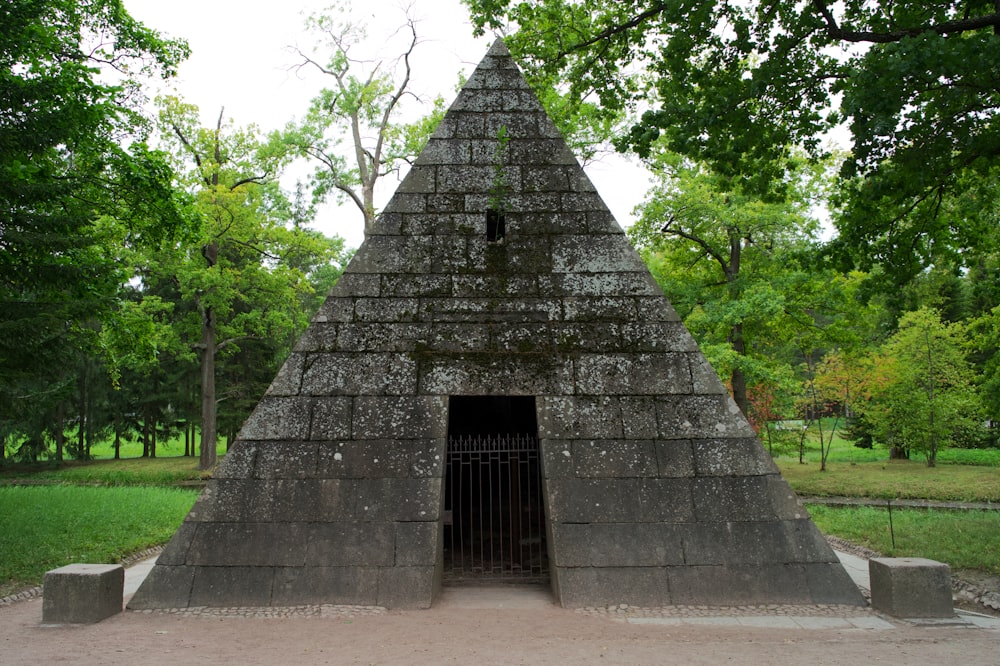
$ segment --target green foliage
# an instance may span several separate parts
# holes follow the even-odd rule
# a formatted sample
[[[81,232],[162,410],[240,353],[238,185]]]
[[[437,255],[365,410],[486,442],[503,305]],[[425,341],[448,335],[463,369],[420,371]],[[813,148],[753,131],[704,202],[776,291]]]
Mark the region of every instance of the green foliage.
[[[46,431],[57,427],[56,411],[72,389],[73,377],[68,371],[80,353],[96,351],[95,323],[105,320],[115,311],[119,286],[130,277],[128,257],[133,248],[154,246],[186,224],[171,186],[171,170],[163,155],[150,150],[144,142],[146,123],[140,113],[139,81],[155,76],[169,76],[189,51],[183,42],[165,40],[130,17],[119,0],[20,0],[3,4],[0,13],[0,208],[4,211],[0,227],[0,421],[0,438],[38,442]]]
[[[865,384],[866,401],[859,407],[877,440],[886,445],[923,454],[929,466],[934,466],[938,451],[953,444],[960,428],[973,428],[983,420],[977,417],[977,401],[972,386],[972,372],[965,358],[963,326],[959,323],[943,324],[937,311],[926,308],[902,316],[898,331],[888,340],[874,360],[873,369]]]
[[[678,155],[666,151],[652,156],[649,163],[659,181],[638,210],[639,218],[628,233],[643,255],[647,264],[715,369],[728,381],[738,406],[759,425],[789,414],[774,410],[779,405],[790,407],[789,395],[801,391],[793,366],[796,347],[808,346],[810,351],[822,337],[817,330],[832,330],[850,308],[849,281],[815,265],[817,222],[808,212],[812,203],[822,192],[827,171],[811,169],[804,160],[790,160],[788,168],[795,170],[792,185],[767,199],[746,190],[736,181]],[[754,415],[749,395],[761,398],[760,414]]]
[[[113,563],[130,554],[164,542],[170,538],[191,507],[197,495],[196,491],[153,487],[105,488],[53,485],[0,487],[0,504],[5,508],[0,514],[0,532],[5,536],[0,541],[0,596],[15,590],[41,583],[45,571],[71,563]]]
[[[311,278],[319,277],[328,284],[344,266],[343,240],[326,238],[304,226],[312,210],[299,201],[291,202],[276,181],[291,156],[282,142],[262,139],[255,127],[234,128],[221,113],[215,127],[201,127],[197,108],[174,97],[159,99],[161,141],[174,149],[180,183],[192,196],[192,212],[200,223],[186,239],[149,256],[143,279],[144,295],[162,298],[167,294],[175,304],[169,324],[180,347],[163,350],[182,358],[188,350],[197,350],[202,408],[199,419],[203,435],[204,469],[212,465],[218,423],[216,378],[226,392],[222,413],[227,427],[235,430],[259,399],[295,339],[317,307]]]
[[[996,181],[1000,140],[1000,91],[995,74],[1000,64],[1000,15],[994,3],[911,0],[890,3],[813,1],[800,3],[726,0],[637,3],[602,0],[582,3],[571,0],[465,0],[478,33],[488,29],[511,32],[507,40],[513,52],[545,81],[567,81],[571,100],[597,100],[600,114],[641,113],[617,143],[620,149],[648,156],[658,142],[739,183],[743,190],[763,197],[790,184],[785,161],[790,146],[802,146],[813,158],[823,155],[822,135],[843,122],[852,132],[853,151],[844,161],[837,252],[843,258],[858,258],[866,270],[877,264],[899,285],[931,263],[976,247],[991,208],[963,204],[966,192],[983,190]]]
[[[809,512],[820,530],[862,545],[889,557],[922,557],[947,563],[953,570],[974,569],[1000,575],[1000,513],[993,511],[949,511],[893,509],[891,533],[887,509],[880,507],[831,507],[820,505],[808,505]],[[896,547],[892,546],[894,533]]]

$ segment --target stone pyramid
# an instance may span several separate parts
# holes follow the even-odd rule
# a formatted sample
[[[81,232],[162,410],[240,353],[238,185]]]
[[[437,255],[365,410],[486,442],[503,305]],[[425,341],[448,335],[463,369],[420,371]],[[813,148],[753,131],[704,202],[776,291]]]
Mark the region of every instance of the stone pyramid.
[[[507,536],[522,548],[538,543],[554,596],[563,606],[791,603],[863,603],[863,599],[734,404],[523,78],[502,41],[497,40],[474,72],[252,415],[234,445],[131,602],[130,608],[358,604],[402,608],[429,607],[440,589],[456,510],[485,523],[478,509],[448,506],[444,491],[450,484],[450,431],[527,431],[538,452],[541,534]],[[480,482],[500,478],[491,471]]]

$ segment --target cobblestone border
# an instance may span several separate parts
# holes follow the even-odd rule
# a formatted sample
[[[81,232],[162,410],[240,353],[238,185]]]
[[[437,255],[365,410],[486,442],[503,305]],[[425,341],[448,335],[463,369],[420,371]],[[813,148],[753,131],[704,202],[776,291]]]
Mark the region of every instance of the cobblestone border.
[[[874,614],[870,608],[850,605],[837,605],[831,604],[805,605],[768,604],[737,606],[676,605],[660,607],[640,607],[622,604],[605,607],[585,607],[574,610],[578,614],[622,620],[633,618],[685,618],[708,617],[792,616],[797,617],[868,617]]]
[[[387,614],[387,609],[377,606],[327,605],[300,605],[283,607],[195,607],[168,609],[132,610],[128,612],[146,614],[164,614],[185,617],[237,617],[257,619],[281,619],[322,618],[350,619],[356,617],[382,615]]]

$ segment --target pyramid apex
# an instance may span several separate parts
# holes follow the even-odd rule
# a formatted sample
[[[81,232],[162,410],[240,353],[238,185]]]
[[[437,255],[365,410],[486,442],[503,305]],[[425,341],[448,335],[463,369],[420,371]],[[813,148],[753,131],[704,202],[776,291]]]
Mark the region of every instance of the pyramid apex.
[[[498,37],[493,43],[486,55],[489,56],[503,56],[510,57],[510,52],[502,38]]]

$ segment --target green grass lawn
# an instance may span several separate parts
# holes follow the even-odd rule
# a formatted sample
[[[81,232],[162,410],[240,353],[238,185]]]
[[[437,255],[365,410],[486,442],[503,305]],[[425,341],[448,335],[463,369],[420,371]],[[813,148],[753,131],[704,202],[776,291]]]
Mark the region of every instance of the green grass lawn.
[[[204,478],[205,474],[197,469],[198,458],[179,457],[137,458],[116,460],[99,460],[87,462],[68,462],[60,467],[47,463],[26,467],[12,467],[0,470],[0,481],[13,479],[39,481],[52,481],[71,484],[95,484],[112,486],[133,485],[170,485]]]
[[[954,569],[973,569],[1000,576],[1000,511],[946,511],[894,508],[892,512],[892,530],[890,526],[888,509],[883,507],[832,507],[820,505],[808,505],[809,511],[820,530],[893,557],[923,557],[947,563]]]
[[[852,464],[848,463],[828,462],[826,471],[821,473],[819,463],[800,464],[795,460],[780,458],[776,462],[784,477],[799,495],[862,497],[886,499],[902,498],[959,501],[1000,502],[1000,470],[994,467],[947,465],[931,468],[920,462],[912,461],[872,462]]]
[[[113,563],[130,554],[167,541],[181,523],[197,496],[197,491],[162,487],[100,487],[65,485],[0,487],[0,597],[20,589],[40,584],[45,571],[71,563]]]

